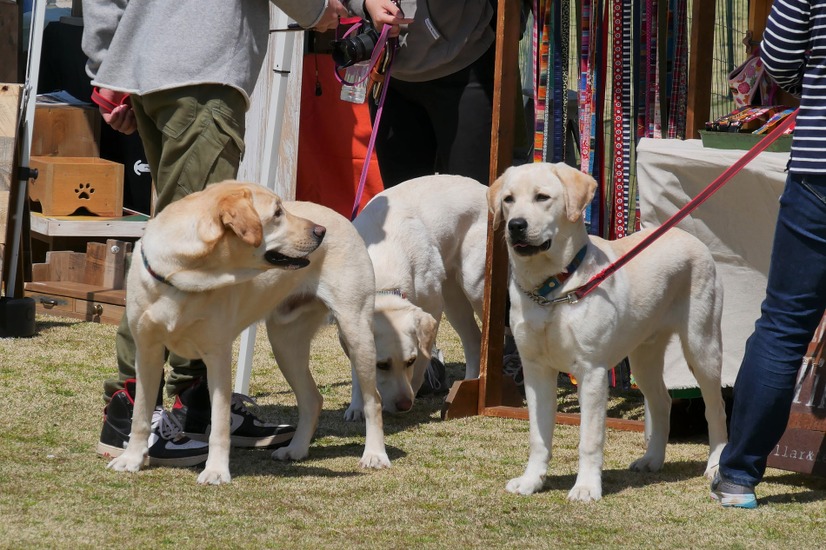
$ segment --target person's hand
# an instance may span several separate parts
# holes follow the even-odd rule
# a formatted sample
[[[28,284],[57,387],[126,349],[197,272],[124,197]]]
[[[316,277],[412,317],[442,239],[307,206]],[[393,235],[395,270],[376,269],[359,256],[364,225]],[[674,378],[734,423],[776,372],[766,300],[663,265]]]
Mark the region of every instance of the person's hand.
[[[99,109],[104,120],[108,124],[115,130],[128,135],[134,133],[137,128],[135,116],[130,103],[124,100],[127,96],[127,94],[103,88],[99,88],[96,93],[102,98],[98,101]]]
[[[115,108],[108,114],[102,112],[103,120],[114,129],[124,134],[129,135],[135,132],[137,128],[135,117],[130,105],[124,104]]]
[[[335,29],[338,26],[339,18],[349,16],[349,12],[340,0],[329,0],[328,5],[319,21],[313,28],[314,31],[322,32]]]
[[[405,17],[399,6],[392,0],[365,0],[364,7],[369,14],[373,24],[377,31],[381,33],[384,25],[391,25],[388,37],[397,37],[400,32],[400,25],[413,23],[413,19]]]

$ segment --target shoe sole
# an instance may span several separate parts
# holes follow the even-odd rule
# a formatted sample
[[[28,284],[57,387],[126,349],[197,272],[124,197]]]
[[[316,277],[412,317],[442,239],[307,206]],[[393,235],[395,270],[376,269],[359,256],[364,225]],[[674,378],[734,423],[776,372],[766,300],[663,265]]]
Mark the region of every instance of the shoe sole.
[[[192,467],[200,465],[206,462],[209,454],[195,455],[189,457],[167,458],[163,458],[147,456],[144,459],[143,466],[188,467]],[[116,447],[98,442],[96,449],[97,454],[105,458],[115,458],[123,454],[125,449]]]
[[[278,434],[264,438],[231,435],[230,440],[231,446],[237,448],[265,448],[276,449],[288,445],[293,438],[294,432]],[[195,441],[199,441],[208,443],[209,439],[209,434],[184,432],[184,435]]]
[[[723,493],[719,495],[716,493],[712,492],[710,497],[714,500],[719,502],[724,507],[732,507],[748,509],[753,509],[757,507],[757,501],[755,495],[738,495]]]

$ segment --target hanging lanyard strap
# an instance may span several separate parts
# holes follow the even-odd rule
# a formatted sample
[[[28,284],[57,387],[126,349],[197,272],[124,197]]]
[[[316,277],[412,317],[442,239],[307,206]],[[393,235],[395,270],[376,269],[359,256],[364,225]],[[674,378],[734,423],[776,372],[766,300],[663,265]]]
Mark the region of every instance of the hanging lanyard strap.
[[[374,148],[378,129],[389,84],[391,66],[397,44],[397,40],[388,40],[389,25],[385,25],[373,50],[370,61],[370,69],[365,77],[354,83],[346,82],[338,73],[338,68],[335,72],[336,78],[345,84],[359,84],[369,77],[379,63],[383,63],[382,67],[384,75],[384,80],[381,85],[380,96],[377,101],[377,109],[375,117],[372,123],[372,128],[358,186],[355,195],[350,220],[354,220],[360,210],[360,204],[364,191],[371,158]],[[345,37],[357,27],[353,27],[344,35]],[[386,59],[381,59],[383,54]]]
[[[575,302],[582,299],[598,287],[602,282],[632,259],[669,229],[681,221],[717,191],[759,154],[765,150],[791,127],[794,122],[798,110],[795,111],[778,124],[772,131],[695,197],[676,213],[644,238],[634,247],[625,254],[609,265],[585,284],[567,295],[562,301]]]

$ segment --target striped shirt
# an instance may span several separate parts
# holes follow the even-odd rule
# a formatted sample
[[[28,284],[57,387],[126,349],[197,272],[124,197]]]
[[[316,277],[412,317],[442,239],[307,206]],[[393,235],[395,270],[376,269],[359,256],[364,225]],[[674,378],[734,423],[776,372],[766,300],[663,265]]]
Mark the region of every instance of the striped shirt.
[[[765,30],[761,47],[761,56],[766,72],[785,90],[800,97],[800,109],[796,120],[789,168],[789,172],[805,174],[826,174],[826,0],[775,0]]]

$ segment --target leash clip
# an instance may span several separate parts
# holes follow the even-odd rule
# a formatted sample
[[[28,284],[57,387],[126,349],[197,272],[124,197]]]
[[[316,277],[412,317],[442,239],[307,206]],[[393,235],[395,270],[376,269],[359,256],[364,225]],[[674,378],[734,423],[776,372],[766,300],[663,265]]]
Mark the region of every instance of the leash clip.
[[[561,296],[551,301],[555,304],[560,303],[564,303],[575,304],[579,302],[579,298],[577,296],[576,291],[572,291],[562,296]]]

